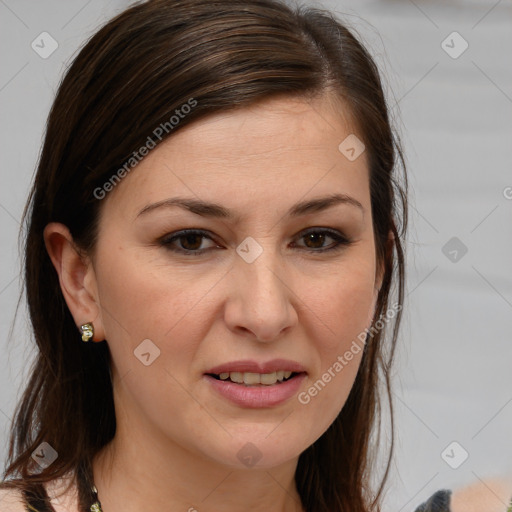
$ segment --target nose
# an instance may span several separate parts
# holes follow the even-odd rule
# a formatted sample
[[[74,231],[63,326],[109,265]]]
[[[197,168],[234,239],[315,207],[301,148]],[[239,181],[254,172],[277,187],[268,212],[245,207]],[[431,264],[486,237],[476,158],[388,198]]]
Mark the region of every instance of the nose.
[[[272,255],[270,250],[266,249],[254,262],[248,263],[240,257],[236,257],[234,266],[229,275],[230,282],[229,291],[229,297],[226,304],[224,317],[228,328],[239,335],[241,334],[260,342],[270,342],[276,340],[298,323],[298,316],[294,306],[296,299],[293,283],[290,276],[279,262],[277,256]]]

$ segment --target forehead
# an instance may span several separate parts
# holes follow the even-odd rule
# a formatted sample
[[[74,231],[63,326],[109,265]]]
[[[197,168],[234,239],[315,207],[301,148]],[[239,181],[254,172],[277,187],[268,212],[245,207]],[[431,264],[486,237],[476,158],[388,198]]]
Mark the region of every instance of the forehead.
[[[323,152],[344,133],[353,133],[354,130],[346,108],[340,108],[331,96],[323,96],[315,99],[284,97],[264,100],[245,108],[216,113],[189,126],[167,141],[174,149],[191,150],[203,148],[208,151],[196,151],[195,157],[207,159],[220,159],[228,164],[235,160],[262,160],[275,158],[275,153],[292,153],[314,151]]]
[[[174,195],[188,195],[204,200],[222,201],[228,206],[245,202],[249,205],[264,201],[269,205],[276,202],[285,204],[287,196],[294,203],[310,190],[312,194],[339,192],[359,196],[361,202],[367,201],[369,187],[366,154],[362,153],[356,160],[350,162],[338,147],[347,137],[356,135],[346,108],[325,96],[311,100],[296,98],[277,98],[260,102],[249,107],[216,113],[184,127],[151,150],[109,194],[104,209],[114,208],[131,218],[148,203],[163,200]]]

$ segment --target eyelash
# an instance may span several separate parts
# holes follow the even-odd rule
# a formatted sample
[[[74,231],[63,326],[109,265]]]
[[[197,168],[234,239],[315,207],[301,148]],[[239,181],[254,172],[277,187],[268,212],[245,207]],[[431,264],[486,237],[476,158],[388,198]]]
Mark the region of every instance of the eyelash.
[[[190,235],[196,235],[214,241],[212,237],[206,231],[194,229],[188,229],[173,233],[171,236],[166,236],[160,239],[159,243],[167,249],[179,253],[186,255],[199,256],[214,248],[203,249],[195,251],[171,247],[171,244],[175,241]],[[335,241],[335,244],[331,247],[319,249],[310,249],[306,248],[307,251],[314,253],[321,253],[340,250],[347,246],[351,245],[352,241],[348,239],[338,232],[328,229],[313,228],[301,233],[300,239],[312,234],[326,234]]]

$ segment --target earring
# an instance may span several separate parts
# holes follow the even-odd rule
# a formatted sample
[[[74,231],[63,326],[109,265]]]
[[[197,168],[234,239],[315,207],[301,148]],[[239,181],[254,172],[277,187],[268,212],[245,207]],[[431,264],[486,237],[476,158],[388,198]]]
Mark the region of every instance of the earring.
[[[80,329],[82,333],[82,342],[86,342],[90,341],[93,337],[94,333],[94,328],[92,323],[86,323],[82,325],[81,324]]]

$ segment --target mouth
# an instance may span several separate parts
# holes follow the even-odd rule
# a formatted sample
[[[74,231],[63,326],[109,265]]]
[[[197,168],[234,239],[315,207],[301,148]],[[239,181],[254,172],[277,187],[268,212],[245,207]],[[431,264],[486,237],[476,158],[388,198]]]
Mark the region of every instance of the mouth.
[[[293,379],[306,372],[296,372],[280,370],[269,373],[237,372],[207,373],[207,375],[219,381],[225,381],[249,387],[258,387],[278,385]]]
[[[215,394],[242,408],[269,408],[281,405],[288,401],[299,391],[307,377],[307,373],[301,365],[296,364],[278,365],[274,362],[261,365],[250,362],[225,365],[210,370],[204,374],[204,378]]]

